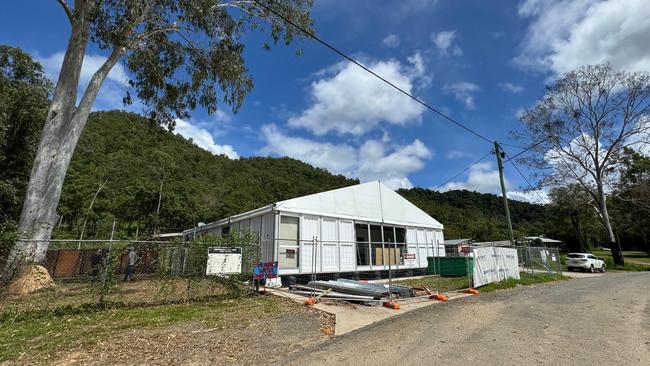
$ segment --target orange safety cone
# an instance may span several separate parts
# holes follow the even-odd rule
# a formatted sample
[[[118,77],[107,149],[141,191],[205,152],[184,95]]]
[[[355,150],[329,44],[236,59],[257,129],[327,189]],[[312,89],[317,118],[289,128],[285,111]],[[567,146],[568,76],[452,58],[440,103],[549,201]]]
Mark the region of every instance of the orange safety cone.
[[[479,294],[480,291],[473,288],[469,288],[465,290],[464,293],[471,294]]]
[[[428,297],[431,299],[441,301],[447,301],[448,299],[449,298],[445,295],[440,293],[436,293],[438,294],[434,294]]]
[[[314,297],[311,296],[303,303],[308,306],[313,306],[316,302]]]
[[[399,303],[396,302],[392,300],[386,302],[382,305],[384,306],[395,310],[399,310],[401,308]]]

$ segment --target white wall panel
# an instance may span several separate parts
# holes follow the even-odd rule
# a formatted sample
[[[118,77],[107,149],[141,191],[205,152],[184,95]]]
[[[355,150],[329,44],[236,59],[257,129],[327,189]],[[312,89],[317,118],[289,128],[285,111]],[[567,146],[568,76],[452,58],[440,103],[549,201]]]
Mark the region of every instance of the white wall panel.
[[[354,271],[356,268],[355,237],[354,224],[352,220],[339,219],[339,225],[340,257],[340,271],[344,272],[347,271]]]
[[[438,256],[437,245],[437,239],[435,233],[433,229],[426,229],[426,236],[427,250],[430,256]]]
[[[255,238],[259,238],[261,231],[261,216],[257,216],[250,219],[250,231],[251,235]]]
[[[302,272],[309,273],[313,271],[312,266],[312,262],[316,262],[316,266],[315,271],[319,272],[320,252],[317,245],[314,249],[312,241],[314,237],[320,238],[320,221],[318,216],[302,215],[301,220],[300,230],[301,246],[302,250],[301,263],[300,267]]]
[[[318,239],[322,240],[322,259],[321,263],[323,272],[335,272],[339,270],[339,255],[338,232],[338,224],[336,218],[322,217],[321,222],[321,237]]]
[[[275,221],[276,215],[272,213],[268,213],[261,217],[261,234],[262,256],[262,261],[266,262],[275,261],[275,248],[276,244],[274,238]]]
[[[416,235],[416,239],[418,247],[418,255],[420,267],[423,267],[427,265],[427,257],[432,256],[431,251],[427,245],[426,231],[422,228],[415,228]]]
[[[251,220],[247,219],[239,222],[240,225],[239,228],[241,235],[243,235],[249,232],[250,230],[250,221]]]
[[[446,253],[444,245],[444,236],[442,231],[437,231],[436,229],[435,235],[436,235],[440,256],[445,256],[446,254],[444,253]]]

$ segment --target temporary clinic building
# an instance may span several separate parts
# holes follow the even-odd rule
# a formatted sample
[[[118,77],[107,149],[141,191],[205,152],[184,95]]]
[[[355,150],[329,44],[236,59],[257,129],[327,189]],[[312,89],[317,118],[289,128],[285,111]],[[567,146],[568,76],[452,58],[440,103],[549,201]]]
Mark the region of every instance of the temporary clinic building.
[[[248,232],[260,238],[261,252],[261,262],[278,262],[280,275],[295,275],[317,273],[336,273],[389,270],[427,268],[427,256],[445,256],[443,225],[378,180],[357,185],[282,201],[273,204],[184,231],[182,236],[187,242],[198,236],[208,234],[227,234],[234,231]]]

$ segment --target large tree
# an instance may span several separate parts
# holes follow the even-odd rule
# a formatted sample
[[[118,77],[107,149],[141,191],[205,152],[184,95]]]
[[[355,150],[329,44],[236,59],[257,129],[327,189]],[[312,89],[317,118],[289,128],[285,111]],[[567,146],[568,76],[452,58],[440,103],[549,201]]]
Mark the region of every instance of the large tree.
[[[17,48],[4,45],[0,45],[0,266],[4,261],[15,237],[15,230],[20,212],[20,205],[24,196],[40,133],[49,103],[48,97],[51,90],[51,83],[46,77],[40,65],[32,60],[29,55]]]
[[[311,0],[57,0],[70,24],[70,33],[62,65],[47,114],[35,158],[19,223],[20,239],[12,250],[2,273],[2,280],[12,279],[24,265],[41,261],[45,255],[53,226],[57,219],[57,207],[67,169],[94,102],[111,69],[119,62],[123,63],[128,71],[128,90],[123,101],[130,103],[136,96],[142,103],[150,118],[160,124],[172,126],[175,118],[187,117],[189,112],[200,105],[210,113],[216,111],[220,100],[235,111],[240,107],[244,97],[252,89],[252,81],[242,55],[244,48],[243,39],[247,30],[258,29],[267,32],[269,39],[264,46],[281,41],[288,44],[297,36],[303,36],[300,32],[269,12],[267,7],[307,29],[311,29]],[[85,53],[90,43],[107,53],[107,59],[93,74],[87,87],[78,96],[80,75]]]
[[[563,75],[546,88],[546,92],[536,105],[522,116],[523,129],[514,134],[534,146],[533,153],[522,161],[537,169],[540,184],[552,187],[567,187],[575,184],[591,197],[606,233],[615,263],[623,265],[623,257],[613,231],[607,204],[607,196],[612,189],[616,179],[616,173],[626,148],[637,149],[646,141],[650,127],[650,76],[644,72],[629,72],[615,71],[608,65],[584,66]]]

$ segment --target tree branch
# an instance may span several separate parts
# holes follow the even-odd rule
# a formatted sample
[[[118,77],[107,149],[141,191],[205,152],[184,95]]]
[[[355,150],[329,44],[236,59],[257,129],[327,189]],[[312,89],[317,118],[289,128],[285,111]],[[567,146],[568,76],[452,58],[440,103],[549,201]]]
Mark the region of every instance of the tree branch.
[[[90,110],[103,83],[111,70],[122,55],[124,48],[119,46],[116,46],[109,57],[93,75],[71,120],[71,130],[79,127],[83,128],[83,126],[78,126],[77,122],[81,119],[86,119],[82,116],[89,114]]]
[[[69,6],[65,0],[57,0],[57,1],[62,7],[65,12],[68,19],[71,25],[73,22],[74,16]]]

